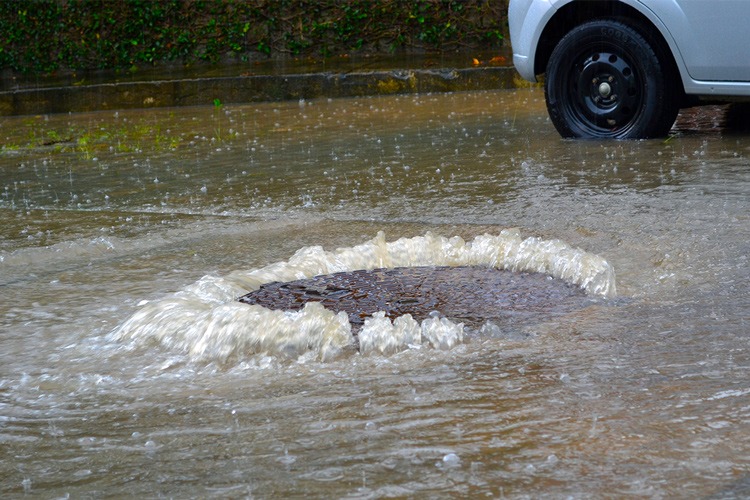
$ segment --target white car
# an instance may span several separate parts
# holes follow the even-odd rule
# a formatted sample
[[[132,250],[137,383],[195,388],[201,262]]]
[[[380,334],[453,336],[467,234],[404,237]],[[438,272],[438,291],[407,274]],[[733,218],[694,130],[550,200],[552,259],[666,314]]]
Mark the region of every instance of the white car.
[[[509,0],[508,19],[515,67],[523,78],[533,82],[543,72],[546,103],[551,120],[562,137],[625,138],[646,138],[667,135],[680,109],[708,101],[721,102],[750,97],[750,0]]]

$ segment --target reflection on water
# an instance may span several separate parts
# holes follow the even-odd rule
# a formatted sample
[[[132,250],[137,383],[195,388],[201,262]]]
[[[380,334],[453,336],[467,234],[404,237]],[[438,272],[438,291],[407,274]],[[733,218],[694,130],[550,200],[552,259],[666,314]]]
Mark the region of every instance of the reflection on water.
[[[539,90],[476,93],[412,96],[2,119],[0,161],[0,409],[0,492],[5,496],[149,496],[290,497],[306,493],[316,497],[450,496],[565,497],[740,497],[747,491],[750,407],[748,327],[750,140],[742,131],[725,129],[718,108],[696,122],[684,114],[668,140],[614,142],[560,141],[547,119]],[[426,236],[467,241],[517,226],[525,237],[561,241],[603,258],[617,271],[617,299],[501,335],[471,335],[449,349],[409,348],[390,354],[352,354],[322,362],[315,357],[244,351],[227,363],[197,359],[154,340],[135,345],[112,337],[112,332],[148,305],[168,302],[187,288],[218,283],[203,276],[231,277],[288,260],[297,250],[319,246],[326,252],[359,246],[383,231],[389,242]],[[192,310],[185,309],[180,319],[190,326]]]

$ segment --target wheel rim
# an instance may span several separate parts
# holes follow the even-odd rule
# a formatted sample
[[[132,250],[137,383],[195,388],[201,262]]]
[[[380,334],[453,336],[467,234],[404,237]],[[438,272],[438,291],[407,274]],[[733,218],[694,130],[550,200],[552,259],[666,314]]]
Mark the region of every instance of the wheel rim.
[[[571,115],[580,126],[597,135],[617,135],[625,131],[635,120],[640,112],[644,96],[644,86],[638,72],[623,54],[613,50],[588,51],[582,53],[572,67],[566,87],[568,108]]]

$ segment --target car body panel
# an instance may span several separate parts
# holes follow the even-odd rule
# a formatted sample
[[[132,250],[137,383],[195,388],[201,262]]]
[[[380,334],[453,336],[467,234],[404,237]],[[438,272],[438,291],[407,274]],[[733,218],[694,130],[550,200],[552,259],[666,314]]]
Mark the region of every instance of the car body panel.
[[[681,53],[690,76],[699,81],[750,81],[750,51],[747,50],[748,32],[750,16],[750,3],[746,0],[681,0],[673,2],[679,7],[666,12],[655,11],[658,17],[668,20],[669,29],[682,49]],[[680,18],[673,18],[681,11]]]
[[[567,3],[567,1],[541,0],[511,0],[509,3],[508,20],[514,64],[521,77],[530,81],[536,81],[536,75],[534,70],[535,64],[536,49],[544,29],[561,4]]]
[[[750,52],[747,48],[747,21],[750,17],[750,0],[615,0],[631,7],[641,13],[661,34],[669,46],[687,94],[721,96],[750,96]],[[510,0],[508,16],[514,64],[522,78],[536,82],[535,65],[536,51],[545,28],[563,6],[582,0]]]

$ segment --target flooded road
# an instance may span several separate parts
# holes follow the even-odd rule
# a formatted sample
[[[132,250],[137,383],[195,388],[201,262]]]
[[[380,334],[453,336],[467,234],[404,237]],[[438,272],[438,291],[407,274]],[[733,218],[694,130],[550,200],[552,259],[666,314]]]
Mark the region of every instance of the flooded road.
[[[380,498],[417,496],[735,498],[750,495],[750,347],[747,337],[750,306],[750,134],[722,128],[719,108],[681,118],[670,139],[633,142],[562,141],[548,121],[541,90],[523,90],[227,106],[1,119],[0,137],[0,493],[3,497],[99,497],[103,496]],[[264,273],[313,274],[318,268],[388,260],[399,245],[437,265],[469,255],[485,237],[545,243],[615,271],[617,294],[601,293],[588,308],[514,328],[465,333],[446,343],[407,345],[387,354],[342,351],[327,357],[304,328],[278,331],[301,333],[304,349],[259,349],[235,311],[252,278]]]

